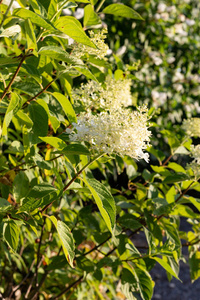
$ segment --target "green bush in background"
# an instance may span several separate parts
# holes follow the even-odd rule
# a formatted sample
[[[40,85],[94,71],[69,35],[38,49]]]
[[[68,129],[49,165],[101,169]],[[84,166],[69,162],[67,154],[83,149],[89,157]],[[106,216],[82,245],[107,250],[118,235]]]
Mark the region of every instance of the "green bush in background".
[[[1,149],[0,164],[0,257],[0,296],[9,299],[152,299],[154,284],[149,273],[157,261],[166,271],[169,279],[179,277],[179,262],[182,258],[182,246],[188,247],[192,281],[200,277],[199,264],[199,218],[200,202],[198,195],[200,188],[200,148],[198,142],[200,131],[198,92],[198,2],[177,1],[161,3],[157,1],[126,1],[119,3],[92,0],[72,1],[32,1],[21,0],[17,1],[4,1],[0,5],[0,75],[0,90],[1,94],[0,111]],[[180,222],[184,217],[192,229],[188,232],[180,231]],[[134,242],[142,232],[147,243],[136,246]]]

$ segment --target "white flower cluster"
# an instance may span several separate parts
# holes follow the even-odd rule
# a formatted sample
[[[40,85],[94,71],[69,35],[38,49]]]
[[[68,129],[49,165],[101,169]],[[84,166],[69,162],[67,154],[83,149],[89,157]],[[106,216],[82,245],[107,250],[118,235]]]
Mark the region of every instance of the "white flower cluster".
[[[99,153],[117,154],[122,156],[127,155],[137,159],[145,159],[148,163],[148,154],[143,152],[146,149],[149,142],[151,133],[148,129],[148,112],[146,107],[142,107],[137,111],[133,111],[124,107],[127,103],[127,96],[130,97],[130,83],[129,81],[124,80],[124,85],[129,87],[127,91],[123,88],[121,92],[119,86],[123,87],[121,79],[114,83],[114,79],[107,79],[105,88],[99,84],[91,82],[82,87],[78,94],[76,89],[76,96],[86,104],[86,112],[82,113],[79,115],[77,124],[73,123],[73,129],[67,129],[71,141],[83,141],[88,142],[93,150]],[[118,97],[116,90],[119,90]],[[95,109],[99,110],[94,113]],[[88,98],[85,98],[88,93]]]
[[[107,77],[103,85],[97,82],[90,81],[86,84],[82,84],[80,88],[72,90],[72,96],[76,104],[81,101],[83,106],[84,106],[85,110],[97,109],[104,110],[117,110],[121,108],[121,106],[127,107],[132,105],[132,98],[130,90],[131,84],[131,79],[123,79],[116,80],[110,77]]]
[[[194,159],[190,164],[188,164],[187,168],[191,168],[193,172],[196,179],[197,181],[200,177],[200,144],[196,146],[192,145],[191,146],[191,154]]]
[[[73,55],[77,57],[77,58],[81,58],[84,54],[87,54],[94,55],[100,59],[102,59],[106,56],[109,49],[108,45],[107,44],[106,45],[104,40],[106,39],[107,30],[108,29],[104,28],[102,30],[97,33],[95,33],[92,31],[89,32],[90,36],[90,40],[93,42],[96,47],[96,48],[89,47],[89,46],[77,43],[75,43],[72,45],[73,49]]]
[[[190,119],[184,120],[182,125],[182,129],[185,131],[188,136],[193,137],[200,137],[200,118],[192,118]]]

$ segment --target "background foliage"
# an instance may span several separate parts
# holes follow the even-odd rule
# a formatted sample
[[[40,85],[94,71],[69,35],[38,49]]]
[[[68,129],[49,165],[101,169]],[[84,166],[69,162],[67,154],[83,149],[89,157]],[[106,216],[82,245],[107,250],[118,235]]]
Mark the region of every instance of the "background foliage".
[[[118,2],[89,0],[75,1],[36,1],[36,0],[1,1],[0,8],[0,90],[1,94],[0,113],[1,146],[0,167],[0,275],[0,294],[7,299],[152,299],[154,284],[149,273],[157,261],[166,271],[169,279],[179,277],[179,261],[183,260],[182,247],[188,247],[192,281],[199,279],[199,240],[199,218],[200,202],[198,195],[200,190],[199,177],[200,152],[199,147],[200,128],[199,115],[199,1],[123,1],[124,6]],[[139,160],[112,150],[120,137],[120,130],[126,125],[138,131],[137,142],[141,139],[142,133],[135,124],[137,117],[127,125],[124,116],[139,116],[143,120],[145,112],[137,115],[136,106],[148,105],[149,130],[153,133],[147,149],[151,159]],[[106,151],[96,151],[95,140],[85,133],[81,118],[86,110],[85,127],[90,119],[93,126],[101,116],[112,116],[118,107],[119,111],[116,115],[119,125],[117,135],[106,134],[107,127],[99,123],[95,131],[104,135]],[[180,231],[180,222],[186,219],[191,229],[187,232]],[[135,246],[134,241],[142,234],[146,240],[145,245]],[[128,87],[122,96],[117,87],[121,84]],[[123,101],[123,95],[129,108],[122,108],[117,101]],[[108,136],[113,138],[110,146],[106,140]],[[108,33],[100,31],[102,27],[108,29]],[[142,151],[149,138],[145,138]],[[87,83],[93,88],[87,91]],[[196,116],[196,119],[182,120]],[[85,100],[84,91],[88,92]],[[131,95],[128,90],[131,84]],[[79,140],[81,133],[84,138]]]

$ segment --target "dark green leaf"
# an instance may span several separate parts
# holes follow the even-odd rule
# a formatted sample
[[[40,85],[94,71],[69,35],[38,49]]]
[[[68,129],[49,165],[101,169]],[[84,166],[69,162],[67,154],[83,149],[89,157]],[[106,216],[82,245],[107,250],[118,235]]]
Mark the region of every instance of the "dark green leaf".
[[[40,105],[36,103],[32,103],[29,105],[29,109],[30,117],[33,123],[32,131],[30,134],[32,143],[36,143],[40,142],[39,136],[46,136],[48,131],[48,116],[44,108]]]
[[[135,216],[128,213],[124,215],[119,218],[118,221],[123,227],[128,228],[131,230],[135,230],[141,227],[142,225],[138,222],[136,217]]]
[[[19,224],[17,224],[14,220],[10,220],[5,223],[4,224],[4,230],[3,235],[5,240],[11,249],[15,251],[17,248],[19,239],[19,235],[20,229]]]

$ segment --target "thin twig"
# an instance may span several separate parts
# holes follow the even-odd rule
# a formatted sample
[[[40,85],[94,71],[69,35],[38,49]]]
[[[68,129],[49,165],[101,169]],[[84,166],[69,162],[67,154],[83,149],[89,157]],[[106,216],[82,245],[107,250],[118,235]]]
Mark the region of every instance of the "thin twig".
[[[14,292],[16,292],[26,280],[30,274],[31,271],[35,263],[35,259],[34,259],[26,275],[19,284],[15,287],[14,287],[12,292],[9,297],[11,298]]]
[[[28,100],[23,104],[22,108],[24,108],[28,105],[27,104],[34,100],[38,97],[45,91],[49,88],[49,86],[56,80],[54,79],[48,83],[41,91],[30,99]]]
[[[68,292],[71,288],[75,286],[81,282],[83,278],[83,275],[81,276],[75,281],[62,291],[61,292],[61,293],[54,297],[50,298],[50,300],[56,300],[58,299],[63,295]]]
[[[29,294],[32,288],[34,280],[36,276],[36,272],[35,272],[32,278],[26,293],[25,295],[25,299],[28,299]],[[43,260],[43,259],[42,257],[38,265],[38,270],[41,265]]]
[[[36,286],[40,285],[38,283],[38,272],[39,266],[40,254],[40,250],[42,242],[42,239],[44,231],[45,225],[46,217],[44,217],[43,224],[41,231],[41,233],[38,247],[37,254],[37,260],[35,274],[36,282]]]
[[[3,99],[9,90],[15,79],[18,74],[21,67],[24,61],[27,57],[27,55],[24,55],[21,60],[15,72],[8,85],[5,89],[1,97],[1,100],[3,100]]]

